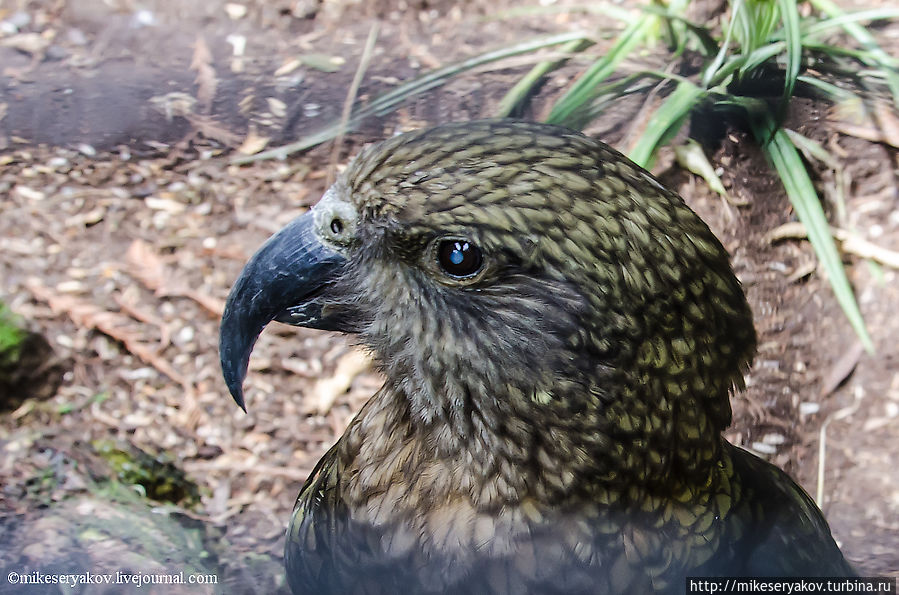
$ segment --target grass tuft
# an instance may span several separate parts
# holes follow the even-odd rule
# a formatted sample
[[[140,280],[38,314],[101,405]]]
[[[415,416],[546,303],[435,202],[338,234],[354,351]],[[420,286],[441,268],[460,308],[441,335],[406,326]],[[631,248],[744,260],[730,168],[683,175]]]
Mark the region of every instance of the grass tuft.
[[[663,97],[632,146],[629,156],[640,165],[649,166],[660,147],[670,142],[694,115],[714,113],[732,119],[733,127],[747,126],[782,182],[799,220],[803,223],[821,265],[844,312],[866,350],[874,350],[818,196],[801,153],[821,158],[814,145],[781,126],[793,98],[799,95],[821,97],[837,106],[875,114],[870,98],[887,96],[891,110],[899,110],[899,60],[883,50],[863,23],[899,19],[899,9],[885,8],[846,13],[830,0],[811,0],[802,6],[811,14],[803,16],[796,0],[731,0],[719,14],[704,18],[707,24],[694,23],[688,18],[689,0],[652,0],[636,13],[602,1],[566,10],[601,15],[624,26],[601,56],[591,58],[586,69],[551,106],[545,121],[582,130],[608,106],[633,93]],[[575,57],[582,58],[601,35],[574,32],[525,41],[445,66],[402,84],[364,105],[356,104],[345,118],[291,144],[234,160],[237,164],[280,157],[315,146],[359,125],[366,117],[386,115],[410,98],[441,85],[466,72],[511,57],[557,47],[561,50],[534,65],[503,98],[495,114],[502,118],[518,113],[545,77]],[[645,51],[663,40],[667,43],[669,67],[664,71],[636,67]],[[707,174],[707,158],[696,158],[697,145],[682,151],[711,184],[718,178]],[[560,12],[563,7],[520,7],[497,17]],[[828,165],[839,170],[831,158]]]

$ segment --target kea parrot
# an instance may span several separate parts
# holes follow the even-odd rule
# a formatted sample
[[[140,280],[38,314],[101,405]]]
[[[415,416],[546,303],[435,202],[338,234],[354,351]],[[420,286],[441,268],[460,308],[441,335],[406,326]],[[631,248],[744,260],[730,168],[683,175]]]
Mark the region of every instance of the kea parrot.
[[[364,149],[313,207],[269,239],[248,262],[230,292],[221,326],[220,351],[225,381],[238,405],[244,406],[242,387],[255,339],[270,321],[349,334],[372,355],[385,380],[316,467],[300,491],[286,536],[285,559],[288,582],[296,594],[497,593],[683,593],[688,577],[854,576],[815,503],[785,472],[722,438],[731,421],[730,392],[741,389],[757,343],[750,308],[721,243],[680,197],[621,154],[600,141],[560,126],[508,120],[486,120],[443,125],[399,135]]]

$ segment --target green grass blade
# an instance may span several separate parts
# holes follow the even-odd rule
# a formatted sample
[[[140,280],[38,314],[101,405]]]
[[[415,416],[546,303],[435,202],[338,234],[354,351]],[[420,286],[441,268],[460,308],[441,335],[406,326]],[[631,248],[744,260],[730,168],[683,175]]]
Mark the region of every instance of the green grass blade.
[[[440,85],[456,75],[476,67],[510,57],[531,52],[551,46],[578,40],[588,40],[592,37],[582,32],[569,33],[539,38],[511,46],[487,52],[462,61],[435,70],[410,81],[376,98],[368,107],[371,112],[377,114],[383,114],[388,109],[412,96]]]
[[[747,52],[752,50],[752,45],[751,41],[753,36],[752,24],[750,18],[747,14],[747,10],[744,6],[744,0],[734,0],[730,2],[731,8],[730,15],[731,25],[734,29],[734,35],[739,45],[742,45],[743,51]]]
[[[708,88],[719,73],[721,67],[727,57],[735,27],[737,26],[738,15],[741,10],[743,5],[742,0],[736,0],[732,9],[732,15],[726,31],[724,40],[718,52],[713,60],[707,67],[703,73],[701,86]]]
[[[648,93],[657,83],[653,81],[642,80],[649,77],[658,78],[649,72],[641,71],[613,81],[606,81],[595,88],[594,96],[587,102],[576,109],[568,119],[570,125],[575,123],[574,128],[583,128],[576,123],[589,123],[601,115],[608,106],[630,95]]]
[[[895,19],[899,18],[899,9],[873,9],[848,13],[839,13],[837,16],[812,22],[802,27],[802,33],[806,36],[812,36],[827,32],[833,29],[862,21],[871,21]]]
[[[553,106],[546,120],[549,123],[566,124],[571,116],[582,106],[594,97],[594,90],[598,85],[612,74],[619,63],[635,49],[657,25],[658,17],[653,16],[640,19],[628,26],[605,55],[596,61],[569,89]]]
[[[869,352],[874,352],[874,347],[844,269],[819,198],[796,148],[785,131],[776,127],[775,121],[765,107],[750,109],[750,121],[754,136],[775,168],[800,221],[805,225],[809,239],[819,260],[826,272],[837,300],[862,343]]]
[[[726,58],[724,64],[719,67],[712,78],[708,81],[707,88],[712,89],[721,86],[725,86],[730,83],[735,72],[742,71],[746,62],[746,55],[740,54],[735,56],[731,55]]]
[[[860,102],[862,97],[848,90],[813,76],[800,75],[797,80],[802,83],[806,84],[822,93],[832,101],[837,104],[848,101],[853,101]]]
[[[802,55],[802,41],[800,31],[800,17],[795,0],[778,0],[786,45],[787,57],[787,66],[785,76],[785,85],[781,101],[778,110],[778,120],[782,120],[793,93],[801,65]]]
[[[571,14],[575,13],[596,14],[613,18],[629,24],[639,19],[632,12],[621,7],[606,3],[592,3],[594,4],[574,5],[523,6],[500,11],[486,15],[478,20],[481,22],[508,21],[509,19],[530,16],[538,16],[554,14]]]
[[[785,129],[786,133],[793,145],[803,153],[808,158],[813,158],[824,163],[829,167],[833,169],[839,168],[839,164],[835,157],[821,145],[815,141],[793,130]]]
[[[899,73],[893,65],[895,59],[885,52],[877,43],[873,36],[863,27],[856,22],[847,22],[842,25],[843,29],[868,51],[870,62],[866,61],[868,65],[881,67],[884,71],[887,84],[893,97],[894,105],[899,109]],[[845,16],[844,12],[830,0],[811,0],[811,4],[819,11],[833,18],[839,18]]]
[[[891,62],[883,64],[875,64],[869,51],[862,49],[835,46],[831,44],[820,42],[810,39],[805,39],[802,44],[806,50],[817,52],[822,55],[826,59],[831,59],[839,57],[847,57],[855,59],[863,64],[867,64],[879,69],[891,68],[896,69],[899,65],[899,60],[895,60],[891,58]],[[816,65],[819,69],[830,65],[823,61]],[[858,65],[854,65],[853,71],[858,69]]]
[[[768,41],[771,34],[778,23],[779,2],[772,0],[745,0],[742,7],[738,12],[736,1],[732,9],[733,18],[737,23],[737,38],[741,45],[744,52],[751,52]]]
[[[647,167],[657,147],[667,138],[675,134],[690,112],[705,95],[705,90],[686,80],[682,80],[674,91],[652,115],[642,134],[628,156],[635,162],[643,167]]]
[[[409,98],[446,83],[450,79],[459,74],[477,67],[506,58],[535,51],[547,47],[592,38],[588,34],[581,32],[570,32],[562,34],[539,38],[487,52],[427,73],[377,97],[365,106],[355,107],[346,125],[346,131],[351,131],[368,117],[387,113]],[[232,163],[241,164],[270,159],[283,159],[293,153],[307,149],[332,139],[341,131],[340,119],[335,119],[320,130],[295,142],[250,156],[240,156],[232,159]]]
[[[786,46],[785,42],[781,41],[761,46],[746,56],[740,68],[740,73],[750,72],[762,64],[773,58],[782,52]]]
[[[11,361],[18,359],[19,350],[22,342],[25,336],[21,319],[15,314],[0,300],[0,364],[5,359]]]
[[[680,24],[696,38],[700,45],[699,50],[706,57],[715,55],[719,49],[718,43],[715,38],[707,27],[693,22],[687,19],[681,14],[676,14],[669,10],[655,4],[642,6],[642,11],[648,14],[656,15],[665,21],[670,21]]]
[[[673,50],[673,55],[680,56],[685,49],[687,44],[687,37],[684,32],[688,29],[685,25],[686,21],[685,14],[689,4],[689,0],[667,0],[666,5],[668,15],[661,20],[667,31],[669,41],[669,45]]]
[[[542,61],[536,65],[510,89],[501,100],[495,113],[496,117],[507,117],[522,104],[531,93],[534,88],[547,73],[560,67],[567,60],[563,59]],[[593,44],[592,40],[584,39],[576,39],[563,46],[562,53],[573,53],[578,52]]]
[[[847,210],[844,190],[846,186],[844,173],[838,159],[817,142],[793,130],[784,129],[793,145],[805,156],[807,161],[816,160],[823,163],[834,172],[835,181],[830,192],[825,189],[825,193],[836,208],[836,218],[838,225],[845,226],[847,219]]]

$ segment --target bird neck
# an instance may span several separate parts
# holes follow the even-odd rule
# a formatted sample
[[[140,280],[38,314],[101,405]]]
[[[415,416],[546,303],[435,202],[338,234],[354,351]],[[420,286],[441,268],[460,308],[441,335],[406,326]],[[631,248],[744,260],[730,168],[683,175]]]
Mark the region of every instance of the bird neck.
[[[401,377],[391,376],[360,414],[349,433],[344,455],[373,463],[380,471],[360,479],[362,493],[384,489],[396,482],[414,481],[434,500],[450,498],[454,490],[464,490],[476,506],[490,508],[507,505],[530,498],[543,502],[578,501],[601,488],[620,493],[624,487],[652,493],[654,486],[670,486],[672,476],[698,485],[706,481],[720,451],[721,437],[699,413],[682,425],[663,398],[656,408],[648,412],[646,388],[641,395],[624,383],[605,378],[605,382],[564,381],[547,388],[528,391],[510,384],[505,390],[483,393],[483,387],[444,377],[438,386],[416,382],[413,372]],[[615,387],[616,393],[604,392],[603,385]],[[415,469],[416,478],[409,478],[408,469]],[[475,492],[470,486],[485,486]]]

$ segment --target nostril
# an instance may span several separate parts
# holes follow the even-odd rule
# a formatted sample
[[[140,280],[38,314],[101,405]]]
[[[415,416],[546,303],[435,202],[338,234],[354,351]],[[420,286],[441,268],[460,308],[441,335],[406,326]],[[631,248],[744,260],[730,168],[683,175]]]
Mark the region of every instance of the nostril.
[[[334,218],[330,223],[330,227],[331,231],[335,234],[340,234],[343,230],[344,226],[342,221],[338,218]]]

